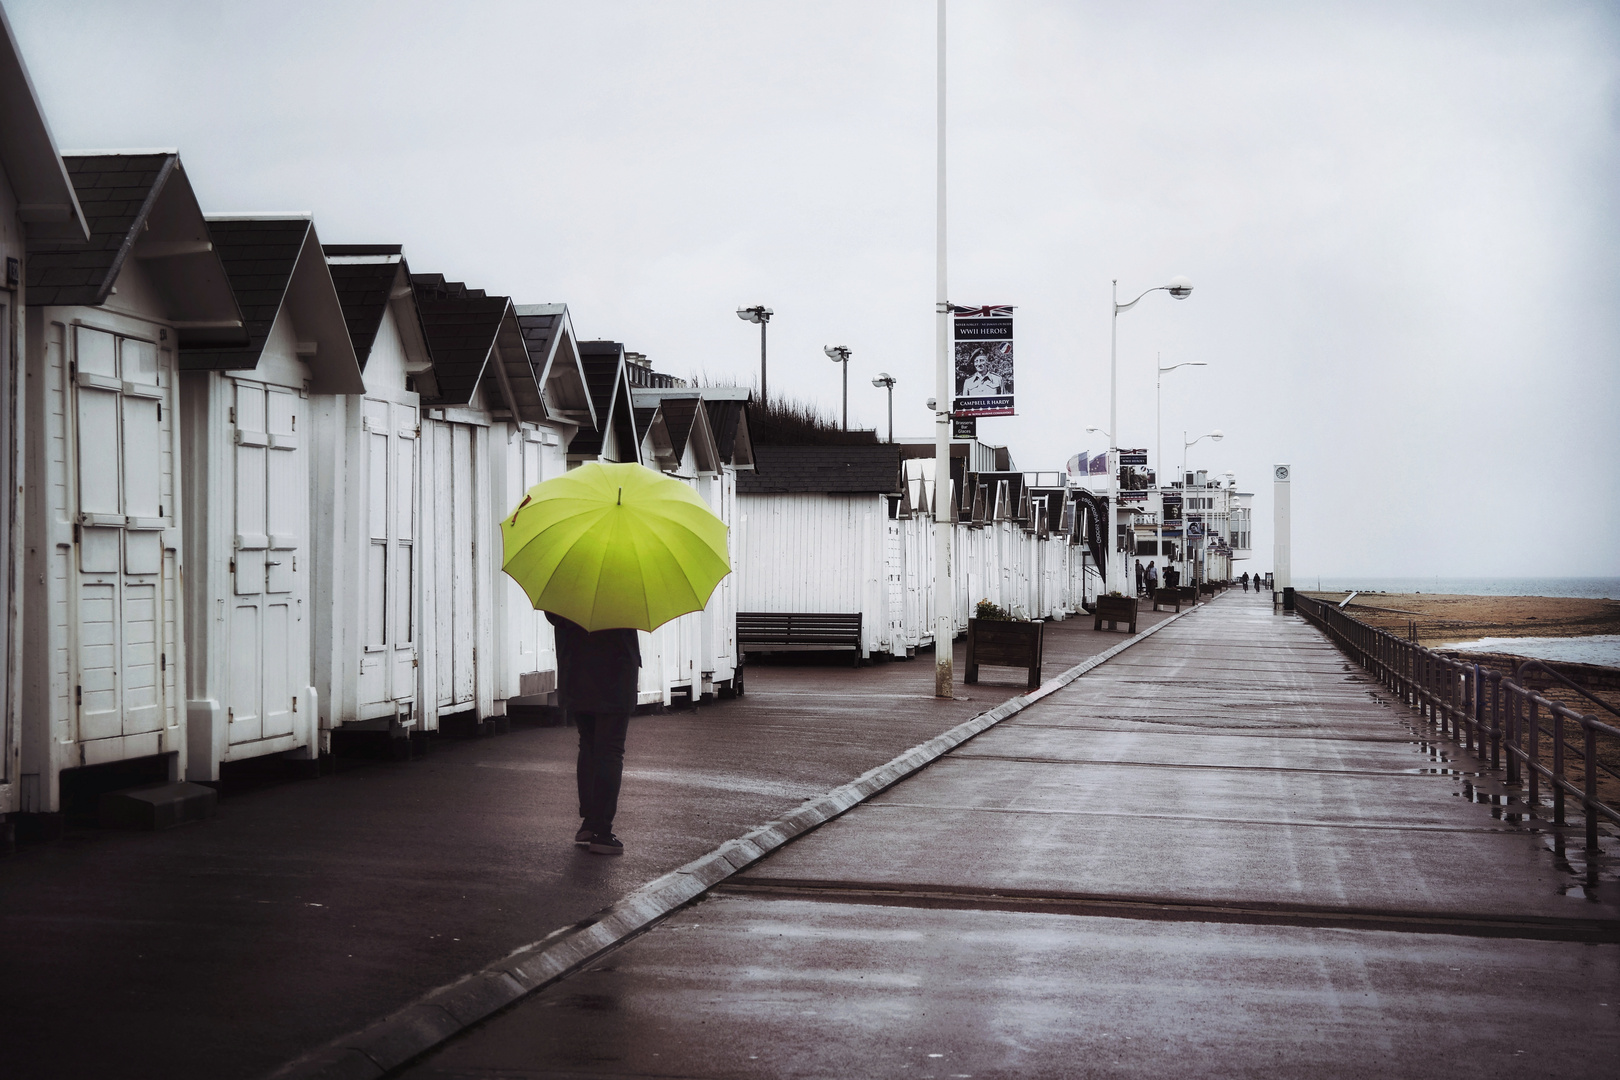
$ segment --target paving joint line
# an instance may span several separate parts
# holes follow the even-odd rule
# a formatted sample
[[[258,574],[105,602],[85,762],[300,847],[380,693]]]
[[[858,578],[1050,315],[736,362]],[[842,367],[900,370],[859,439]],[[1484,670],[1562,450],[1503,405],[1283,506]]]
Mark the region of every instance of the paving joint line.
[[[962,888],[935,884],[889,885],[880,883],[757,878],[744,875],[715,887],[716,894],[738,897],[941,909],[1022,912],[1161,921],[1215,922],[1267,926],[1322,927],[1499,938],[1504,937],[1605,944],[1620,943],[1620,921],[1604,919],[1581,920],[1531,916],[1516,917],[1462,912],[1446,913],[1363,908],[1304,907],[1277,903],[1212,900],[1206,901],[1140,896]]]
[[[1198,605],[1178,613],[1069,668],[1027,694],[1018,695],[910,749],[850,781],[644,885],[598,913],[518,949],[496,963],[428,993],[403,1008],[285,1064],[270,1074],[270,1080],[377,1080],[414,1061],[491,1016],[593,962],[603,954],[648,929],[773,850],[835,818],[909,776],[968,740],[1032,705],[1202,607]]]

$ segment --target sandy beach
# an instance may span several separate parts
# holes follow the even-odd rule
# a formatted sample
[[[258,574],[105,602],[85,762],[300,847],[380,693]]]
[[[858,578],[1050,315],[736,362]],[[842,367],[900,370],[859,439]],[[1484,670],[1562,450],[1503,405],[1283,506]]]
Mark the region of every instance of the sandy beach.
[[[1407,637],[1415,627],[1417,640],[1425,646],[1438,647],[1484,637],[1538,636],[1562,637],[1620,633],[1620,601],[1561,597],[1451,595],[1447,594],[1366,592],[1358,594],[1345,610],[1359,620]],[[1344,600],[1346,592],[1312,592],[1307,594],[1336,604]]]

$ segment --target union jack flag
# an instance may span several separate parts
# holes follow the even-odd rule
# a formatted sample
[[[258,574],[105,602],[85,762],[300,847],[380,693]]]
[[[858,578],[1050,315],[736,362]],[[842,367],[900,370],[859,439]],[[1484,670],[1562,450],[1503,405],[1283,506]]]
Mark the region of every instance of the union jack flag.
[[[1011,318],[1014,311],[1014,305],[989,305],[978,307],[967,307],[951,304],[951,313],[958,318]]]

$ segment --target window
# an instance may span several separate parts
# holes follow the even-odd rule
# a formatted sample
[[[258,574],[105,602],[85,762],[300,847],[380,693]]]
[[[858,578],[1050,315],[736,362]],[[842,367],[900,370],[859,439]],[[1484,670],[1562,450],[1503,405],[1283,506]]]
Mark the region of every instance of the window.
[[[162,396],[155,343],[81,326],[75,327],[79,502],[79,523],[87,527],[81,546],[81,568],[88,572],[116,573],[119,569],[119,528],[128,530],[122,546],[125,572],[151,574],[159,572],[162,527],[166,509],[160,502]]]

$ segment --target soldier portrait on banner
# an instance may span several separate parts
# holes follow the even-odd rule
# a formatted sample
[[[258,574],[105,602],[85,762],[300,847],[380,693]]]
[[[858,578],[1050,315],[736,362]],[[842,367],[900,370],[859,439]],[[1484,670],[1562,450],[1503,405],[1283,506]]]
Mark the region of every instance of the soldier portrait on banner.
[[[1012,330],[1012,305],[996,305],[977,308],[954,307],[954,392],[953,413],[960,417],[1014,415],[1014,348]]]

